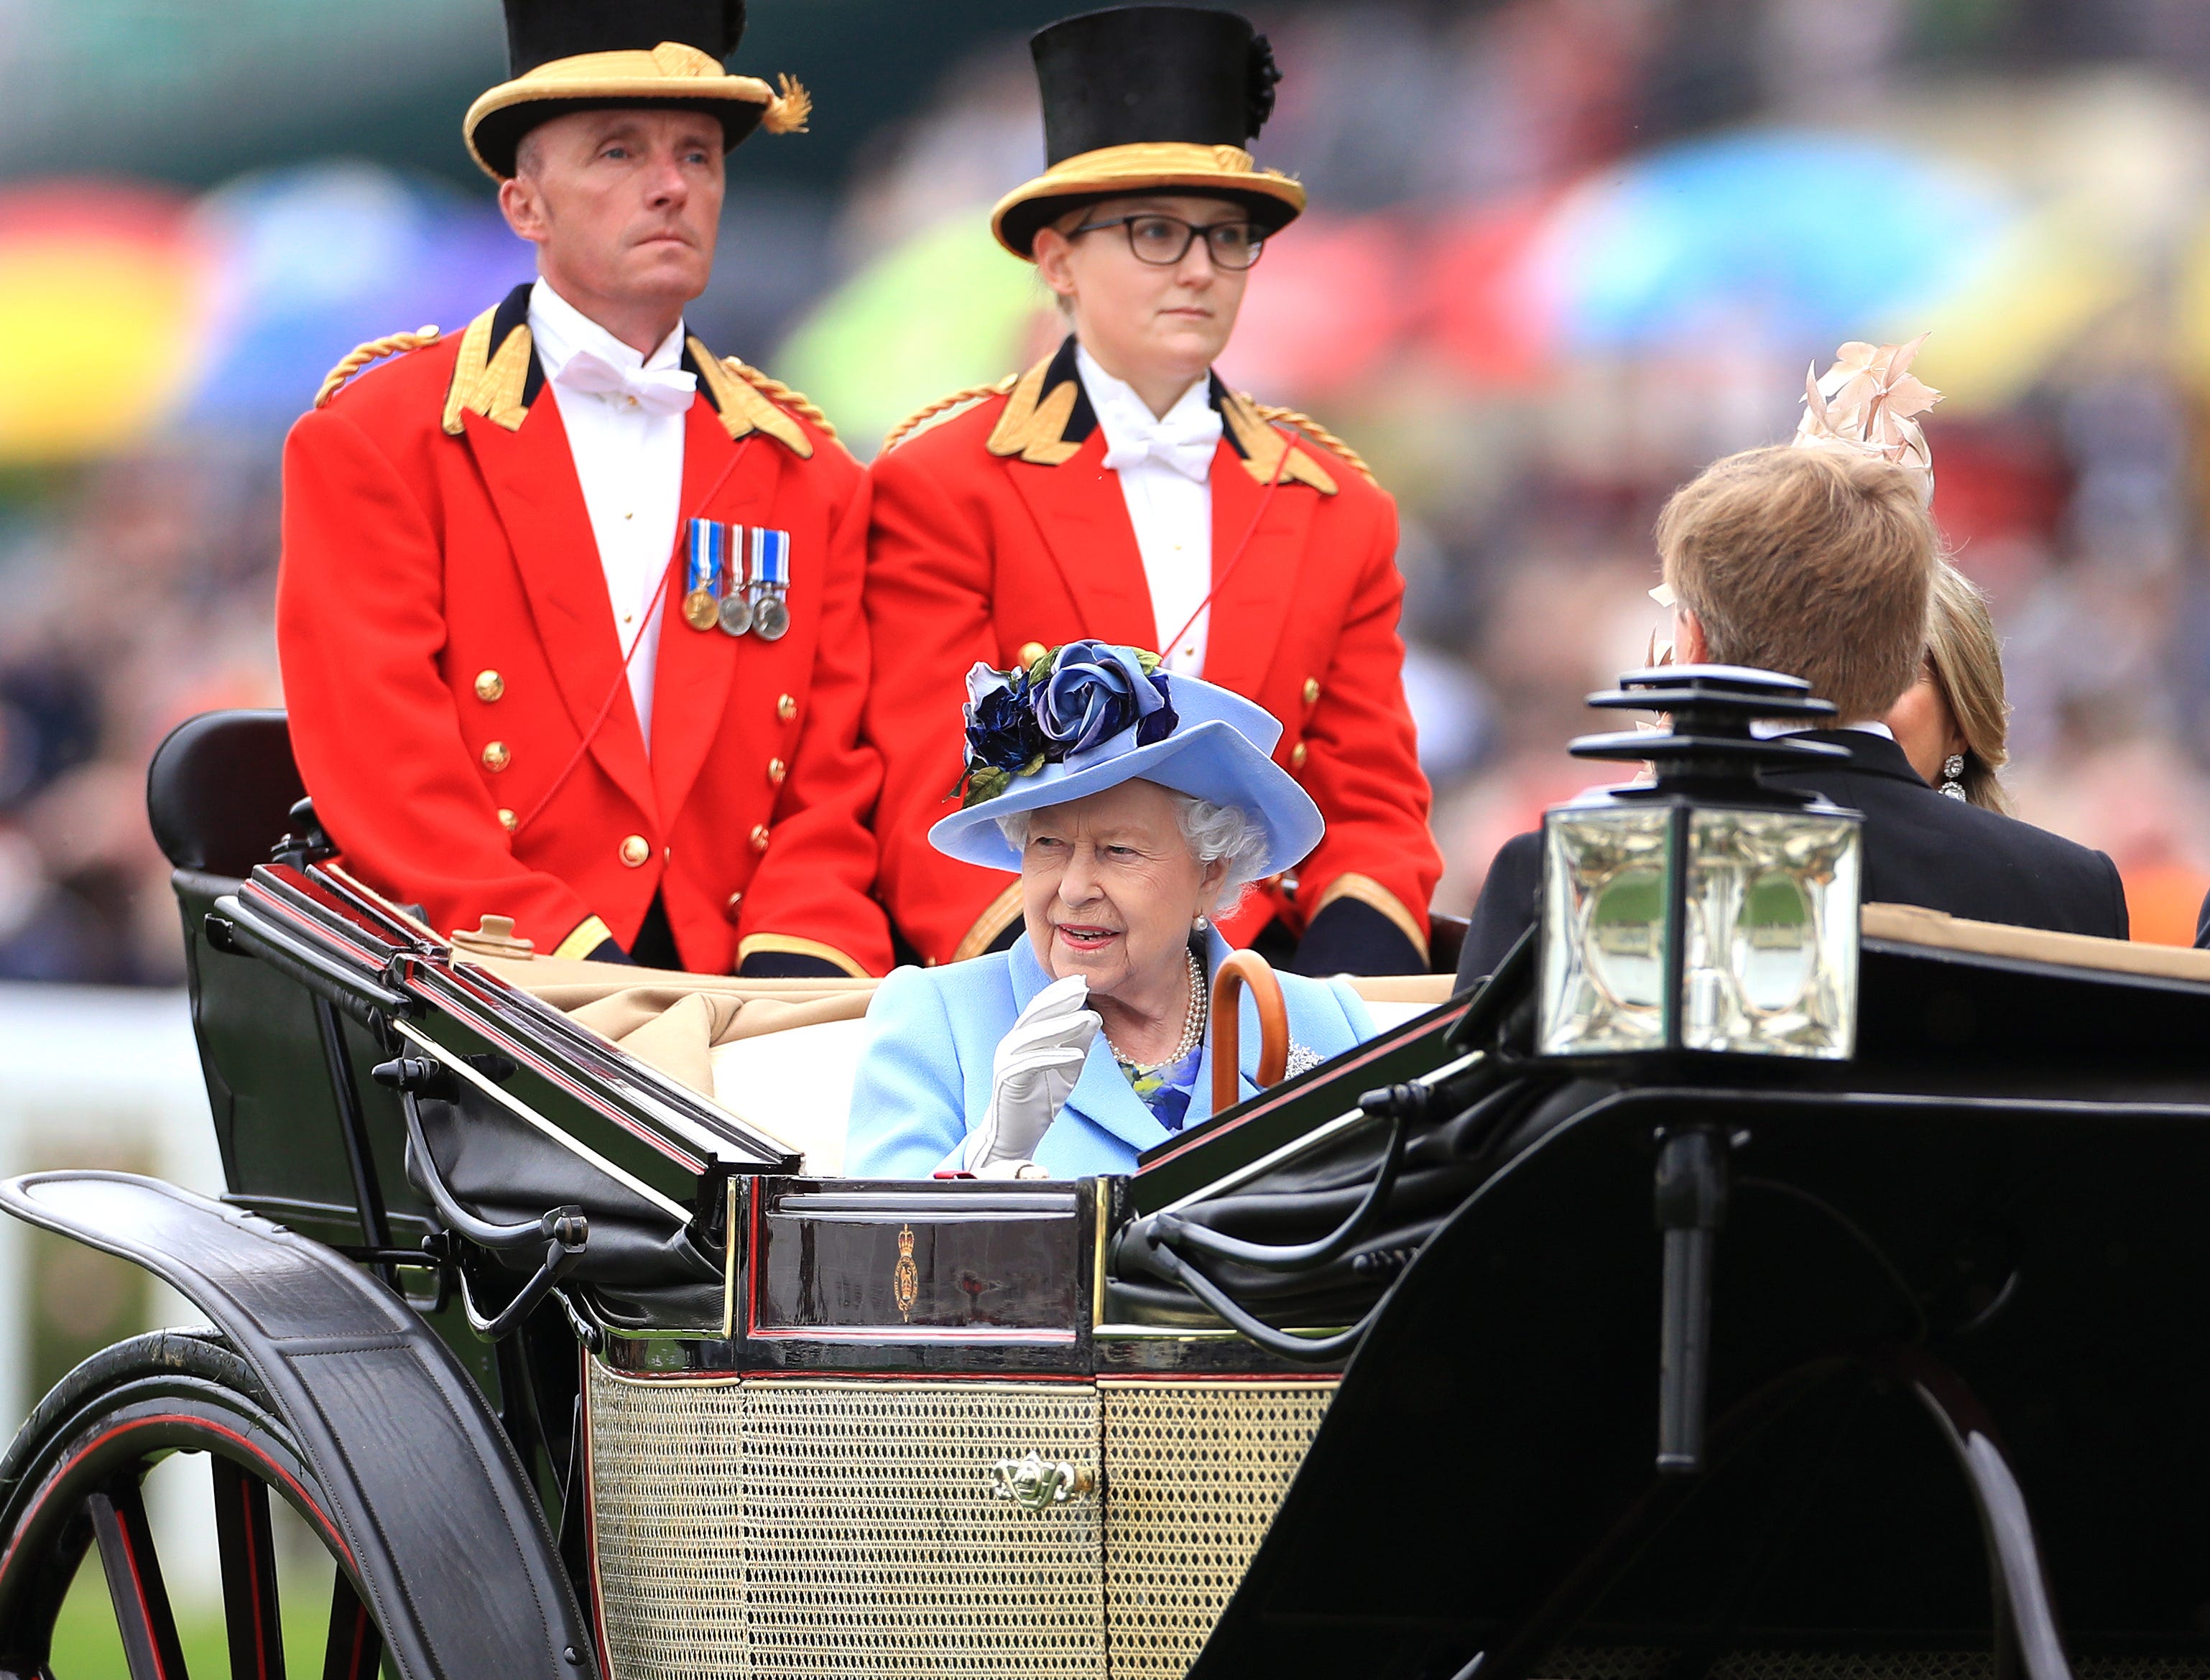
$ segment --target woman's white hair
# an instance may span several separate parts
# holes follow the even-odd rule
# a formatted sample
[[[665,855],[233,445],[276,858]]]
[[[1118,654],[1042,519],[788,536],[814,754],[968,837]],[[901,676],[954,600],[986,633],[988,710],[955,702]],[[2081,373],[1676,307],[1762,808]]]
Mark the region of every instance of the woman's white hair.
[[[1235,908],[1247,888],[1260,877],[1268,840],[1265,826],[1240,807],[1217,804],[1172,789],[1165,789],[1174,804],[1178,826],[1193,858],[1202,867],[1223,860],[1227,865],[1216,914],[1226,915]],[[998,826],[1015,851],[1024,849],[1032,813],[1023,810],[997,818]]]

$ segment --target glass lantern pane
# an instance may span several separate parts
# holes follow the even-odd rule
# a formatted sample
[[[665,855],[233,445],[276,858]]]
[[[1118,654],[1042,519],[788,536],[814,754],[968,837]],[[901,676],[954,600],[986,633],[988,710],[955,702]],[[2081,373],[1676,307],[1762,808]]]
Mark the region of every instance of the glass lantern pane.
[[[1857,915],[1861,873],[1860,827],[1853,818],[1827,814],[1713,810],[1690,814],[1682,1001],[1682,1044],[1688,1049],[1845,1060],[1852,1051],[1857,1012]]]
[[[1617,805],[1553,810],[1545,818],[1545,858],[1541,949],[1539,1051],[1549,1054],[1593,1054],[1664,1049],[1666,1040],[1664,1009],[1670,954],[1665,936],[1671,814],[1665,809]]]

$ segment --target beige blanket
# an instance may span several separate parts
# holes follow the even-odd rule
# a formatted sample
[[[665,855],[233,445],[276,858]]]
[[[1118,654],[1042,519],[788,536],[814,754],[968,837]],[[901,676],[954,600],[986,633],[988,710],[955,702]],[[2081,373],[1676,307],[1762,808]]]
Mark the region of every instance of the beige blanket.
[[[711,1098],[716,1088],[709,1055],[715,1046],[755,1035],[864,1016],[877,982],[860,979],[764,980],[686,974],[627,966],[544,958],[515,960],[477,956],[469,958],[694,1091]]]

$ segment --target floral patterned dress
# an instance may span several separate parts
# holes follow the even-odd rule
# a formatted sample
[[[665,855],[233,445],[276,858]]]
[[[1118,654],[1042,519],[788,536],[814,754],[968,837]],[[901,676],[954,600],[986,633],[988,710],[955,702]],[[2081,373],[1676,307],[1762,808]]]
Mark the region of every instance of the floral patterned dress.
[[[1204,1050],[1201,1043],[1176,1062],[1139,1072],[1137,1067],[1116,1060],[1116,1064],[1136,1093],[1168,1132],[1179,1132],[1184,1126]]]

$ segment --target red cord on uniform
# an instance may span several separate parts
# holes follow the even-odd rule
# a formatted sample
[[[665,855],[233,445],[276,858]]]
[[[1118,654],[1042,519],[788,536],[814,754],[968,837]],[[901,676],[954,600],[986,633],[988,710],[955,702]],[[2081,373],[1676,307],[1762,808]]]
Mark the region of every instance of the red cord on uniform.
[[[675,544],[649,605],[630,645],[625,651],[617,678],[606,695],[592,722],[567,761],[529,810],[516,822],[510,835],[517,835],[545,809],[581,761],[629,680],[629,671],[648,629],[661,612],[671,578],[687,549],[685,539],[691,516],[677,519]],[[700,508],[709,505],[753,443],[758,433],[746,437],[722,473],[696,505]]]

